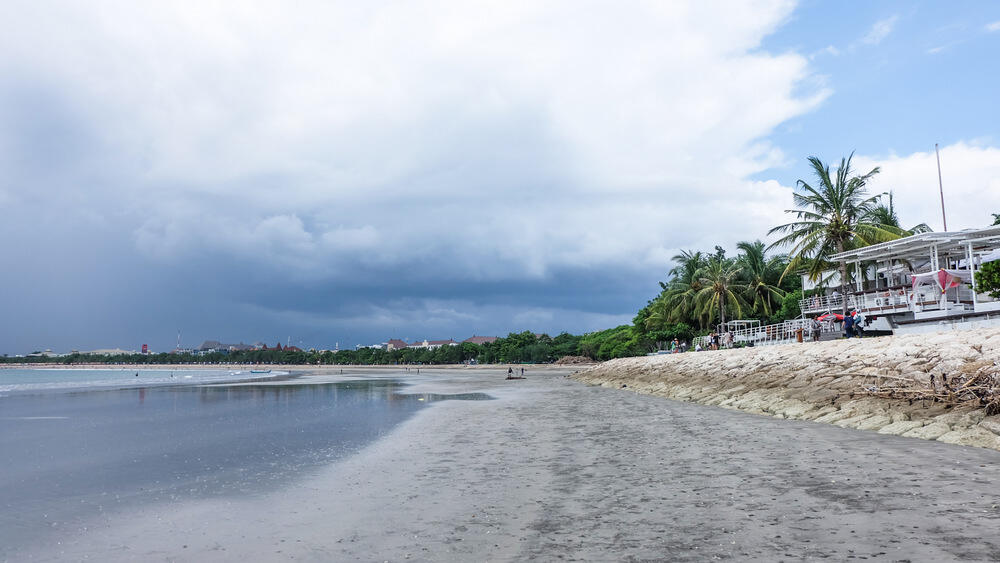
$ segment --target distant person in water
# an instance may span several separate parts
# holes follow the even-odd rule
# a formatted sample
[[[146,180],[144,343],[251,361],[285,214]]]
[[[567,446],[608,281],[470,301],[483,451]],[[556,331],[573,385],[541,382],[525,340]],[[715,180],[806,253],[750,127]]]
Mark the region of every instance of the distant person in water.
[[[508,370],[507,378],[509,379],[513,377],[513,371],[511,367],[509,367]]]
[[[523,377],[525,372],[525,368],[521,367],[520,372],[521,376]]]

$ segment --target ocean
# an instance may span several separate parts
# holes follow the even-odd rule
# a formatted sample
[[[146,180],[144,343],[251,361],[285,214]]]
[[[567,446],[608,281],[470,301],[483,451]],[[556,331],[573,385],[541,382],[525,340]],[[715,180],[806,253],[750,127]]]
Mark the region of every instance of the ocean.
[[[166,385],[215,383],[233,382],[250,379],[288,375],[288,372],[273,371],[266,374],[251,374],[249,368],[241,370],[218,369],[214,370],[168,369],[78,369],[38,368],[36,369],[0,369],[0,397],[12,394],[53,390],[120,388],[125,387],[144,387]]]
[[[113,512],[151,503],[168,503],[200,498],[252,495],[271,490],[358,451],[434,401],[446,399],[485,399],[482,394],[447,396],[406,394],[404,382],[391,378],[308,384],[308,377],[283,381],[239,383],[251,374],[219,370],[137,370],[123,370],[0,370],[0,560],[14,559],[31,545],[94,528]]]

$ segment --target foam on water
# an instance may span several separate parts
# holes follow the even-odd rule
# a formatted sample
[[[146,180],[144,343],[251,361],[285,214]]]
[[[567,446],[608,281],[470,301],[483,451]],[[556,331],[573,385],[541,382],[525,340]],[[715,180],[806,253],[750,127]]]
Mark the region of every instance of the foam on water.
[[[113,388],[143,387],[164,385],[226,383],[288,375],[288,372],[274,371],[265,374],[255,373],[251,374],[248,370],[191,370],[185,369],[171,370],[157,369],[153,370],[135,369],[97,369],[93,368],[67,369],[41,368],[37,369],[0,369],[0,396],[14,393]]]

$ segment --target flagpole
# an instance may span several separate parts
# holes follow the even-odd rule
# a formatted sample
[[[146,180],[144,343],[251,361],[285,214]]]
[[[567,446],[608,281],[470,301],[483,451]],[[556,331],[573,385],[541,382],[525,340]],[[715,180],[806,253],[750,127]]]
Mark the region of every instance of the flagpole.
[[[944,232],[947,232],[947,225],[945,213],[945,206],[943,192],[943,185],[941,173],[940,161],[938,145],[939,144],[935,143],[935,148],[939,180],[939,185],[940,195]]]

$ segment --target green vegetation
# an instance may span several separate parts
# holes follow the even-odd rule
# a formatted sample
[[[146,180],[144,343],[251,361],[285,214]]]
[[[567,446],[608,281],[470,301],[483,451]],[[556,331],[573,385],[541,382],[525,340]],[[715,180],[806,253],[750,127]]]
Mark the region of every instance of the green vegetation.
[[[158,354],[99,355],[75,354],[59,357],[0,357],[0,363],[39,363],[76,364],[87,363],[110,364],[185,364],[204,363],[318,365],[340,365],[455,364],[474,361],[478,363],[550,363],[564,356],[581,355],[604,359],[633,355],[637,350],[632,341],[620,346],[620,336],[612,330],[580,336],[563,333],[555,337],[534,334],[530,332],[512,333],[491,343],[480,345],[465,342],[455,346],[443,346],[435,349],[421,348],[406,348],[399,350],[364,348],[356,350],[324,351],[290,351],[277,349],[191,354],[162,353]],[[586,340],[587,351],[582,350]]]
[[[987,292],[991,296],[995,298],[1000,298],[1000,261],[994,261],[983,264],[975,274],[975,280],[977,285],[977,289],[981,292]]]
[[[663,348],[673,339],[688,341],[694,336],[710,332],[717,324],[735,318],[760,320],[764,324],[798,316],[798,302],[794,301],[794,316],[781,316],[791,310],[784,306],[787,295],[795,291],[799,281],[789,277],[781,278],[789,259],[783,255],[768,256],[764,242],[758,241],[737,243],[739,254],[734,258],[726,257],[724,248],[716,247],[713,253],[685,250],[671,259],[678,265],[670,271],[671,280],[661,284],[661,293],[638,313],[632,327],[634,345],[643,350]]]

